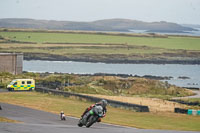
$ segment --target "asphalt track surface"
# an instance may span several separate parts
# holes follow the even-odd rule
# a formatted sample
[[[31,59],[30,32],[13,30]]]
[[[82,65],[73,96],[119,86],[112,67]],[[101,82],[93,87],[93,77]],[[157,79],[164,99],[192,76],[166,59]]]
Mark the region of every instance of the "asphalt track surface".
[[[96,123],[91,127],[90,128],[80,127],[77,126],[78,120],[77,118],[67,117],[66,121],[61,121],[59,118],[59,113],[58,115],[42,111],[32,109],[24,107],[9,104],[1,103],[0,104],[2,106],[2,110],[0,110],[0,116],[15,120],[21,121],[21,123],[8,123],[0,122],[0,133],[198,133],[200,132],[184,131],[178,131],[158,130],[138,129],[134,128],[124,127],[101,123]]]

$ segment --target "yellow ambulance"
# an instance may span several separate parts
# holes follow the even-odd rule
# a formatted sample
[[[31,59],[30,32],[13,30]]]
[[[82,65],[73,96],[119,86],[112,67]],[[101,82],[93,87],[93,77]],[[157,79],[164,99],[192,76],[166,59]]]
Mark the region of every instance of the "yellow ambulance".
[[[22,90],[30,91],[35,89],[35,81],[32,79],[16,79],[12,81],[7,87],[8,91],[24,91]]]

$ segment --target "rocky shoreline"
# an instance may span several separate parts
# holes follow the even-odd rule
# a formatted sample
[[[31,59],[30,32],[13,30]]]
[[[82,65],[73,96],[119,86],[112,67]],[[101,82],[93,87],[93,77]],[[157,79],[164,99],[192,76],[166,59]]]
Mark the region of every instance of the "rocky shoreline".
[[[32,54],[28,53],[24,53],[24,60],[38,60],[55,61],[68,61],[83,62],[100,63],[117,64],[189,64],[193,65],[198,64],[199,66],[200,62],[200,59],[182,59],[178,60],[174,59],[175,60],[160,59],[154,58],[156,59],[127,59],[123,57],[119,58],[115,57],[116,58],[93,58],[89,56],[79,56],[81,55],[75,56],[68,56],[56,55],[48,54],[36,53]]]
[[[78,75],[87,76],[115,76],[125,78],[131,77],[142,78],[150,79],[157,80],[169,80],[173,78],[174,77],[168,76],[160,76],[146,75],[142,76],[129,74],[115,74],[101,73],[97,73],[93,74],[80,74]]]

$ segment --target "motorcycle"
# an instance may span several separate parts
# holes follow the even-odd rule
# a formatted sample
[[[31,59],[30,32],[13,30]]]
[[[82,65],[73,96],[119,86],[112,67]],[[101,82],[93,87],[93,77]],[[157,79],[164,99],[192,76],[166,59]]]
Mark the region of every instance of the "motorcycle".
[[[61,114],[60,118],[62,119],[60,120],[66,120],[65,115],[66,114]]]
[[[79,128],[80,127],[85,126],[88,128],[98,121],[99,119],[103,117],[103,110],[102,106],[94,106],[91,110],[86,113],[83,117],[81,117],[78,123]]]

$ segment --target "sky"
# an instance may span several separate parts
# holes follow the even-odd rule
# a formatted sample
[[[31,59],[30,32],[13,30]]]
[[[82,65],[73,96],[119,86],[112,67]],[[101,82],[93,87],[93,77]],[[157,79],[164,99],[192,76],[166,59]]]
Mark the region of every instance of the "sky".
[[[144,21],[149,22],[162,21],[173,22],[181,24],[200,24],[200,0],[0,0],[0,18],[27,18],[47,20],[52,20],[75,21],[92,21],[104,19],[120,18],[136,20]]]

